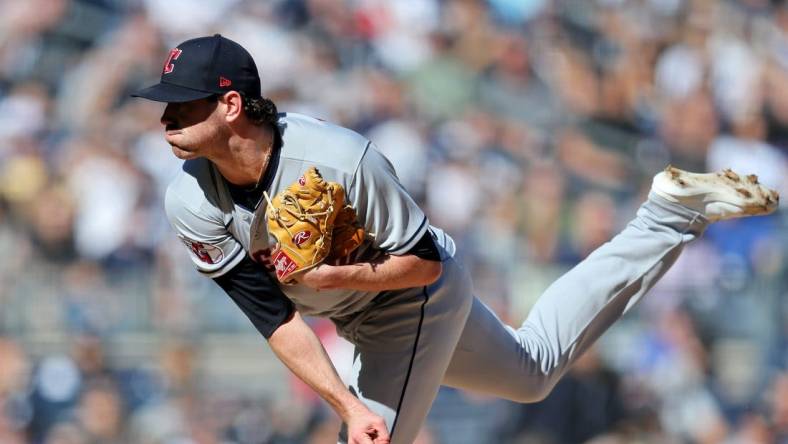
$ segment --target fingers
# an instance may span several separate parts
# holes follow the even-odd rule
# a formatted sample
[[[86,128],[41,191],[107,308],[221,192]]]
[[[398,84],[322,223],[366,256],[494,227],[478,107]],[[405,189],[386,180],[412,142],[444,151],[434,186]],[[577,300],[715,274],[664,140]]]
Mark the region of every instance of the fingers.
[[[389,444],[390,442],[387,434],[384,438],[378,435],[372,435],[365,433],[360,433],[358,436],[351,437],[350,444]]]
[[[378,417],[376,418],[367,418],[367,425],[363,430],[351,431],[349,438],[350,444],[390,444],[390,437],[384,420]]]
[[[390,440],[387,435],[385,438],[381,437],[379,437],[373,440],[373,444],[389,444],[390,442]]]
[[[370,437],[370,436],[365,433],[360,433],[358,434],[350,437],[350,441],[349,444],[377,444],[377,442],[373,441]]]
[[[389,444],[390,438],[386,425],[383,419],[379,418],[378,420],[373,422],[372,427],[374,428],[375,438],[373,441],[374,444]]]

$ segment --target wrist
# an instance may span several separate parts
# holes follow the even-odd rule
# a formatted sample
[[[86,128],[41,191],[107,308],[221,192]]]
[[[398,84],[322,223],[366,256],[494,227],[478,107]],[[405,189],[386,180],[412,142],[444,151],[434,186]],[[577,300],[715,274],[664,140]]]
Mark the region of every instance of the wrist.
[[[337,404],[335,406],[335,410],[342,420],[347,423],[348,420],[360,412],[366,412],[368,409],[360,400],[347,391],[342,398],[337,400]]]

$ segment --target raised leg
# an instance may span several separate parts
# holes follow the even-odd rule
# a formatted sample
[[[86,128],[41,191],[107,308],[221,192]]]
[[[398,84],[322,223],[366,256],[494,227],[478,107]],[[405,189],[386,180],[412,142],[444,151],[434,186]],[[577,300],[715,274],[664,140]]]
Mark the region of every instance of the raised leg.
[[[504,325],[481,301],[475,300],[467,323],[444,380],[446,385],[468,389],[522,402],[533,402],[544,398],[575,359],[608,328],[642,298],[676,260],[684,245],[698,237],[710,221],[770,213],[775,210],[779,199],[777,193],[761,186],[755,176],[741,176],[729,170],[707,174],[695,174],[669,167],[655,177],[650,196],[637,212],[637,217],[616,237],[596,250],[586,259],[550,286],[540,298],[521,327],[517,329]]]

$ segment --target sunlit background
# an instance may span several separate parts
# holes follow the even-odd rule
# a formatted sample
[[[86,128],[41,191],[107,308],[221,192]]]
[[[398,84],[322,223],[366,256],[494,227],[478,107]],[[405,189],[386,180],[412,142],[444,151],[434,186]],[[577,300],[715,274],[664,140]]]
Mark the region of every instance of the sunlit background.
[[[339,421],[331,410],[283,369],[248,321],[213,282],[197,274],[163,216],[162,192],[180,165],[163,140],[160,104],[128,98],[130,92],[157,81],[167,50],[184,40],[218,32],[244,45],[258,61],[264,92],[284,111],[302,112],[353,128],[375,141],[394,163],[400,178],[436,224],[454,236],[475,279],[476,293],[509,323],[520,323],[544,287],[627,224],[643,199],[653,174],[669,164],[700,172],[728,167],[759,174],[761,181],[786,193],[788,141],[788,8],[780,1],[754,0],[161,0],[0,0],[0,439],[1,444],[231,444],[334,443]],[[442,389],[419,439],[420,444],[705,443],[788,443],[788,314],[785,212],[773,216],[719,224],[690,246],[657,288],[580,360],[544,403],[523,405]],[[352,353],[326,320],[311,320],[342,373],[349,366]]]

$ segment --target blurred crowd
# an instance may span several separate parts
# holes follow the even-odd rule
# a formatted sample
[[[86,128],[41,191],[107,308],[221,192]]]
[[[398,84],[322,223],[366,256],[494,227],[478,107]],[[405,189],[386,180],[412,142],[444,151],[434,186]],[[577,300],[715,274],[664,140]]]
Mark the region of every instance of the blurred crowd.
[[[217,286],[194,271],[163,216],[162,193],[180,164],[164,141],[159,119],[163,105],[129,98],[129,93],[158,79],[167,50],[183,40],[218,32],[244,45],[257,60],[265,93],[283,111],[302,112],[350,127],[369,137],[392,160],[402,181],[427,212],[431,222],[452,234],[474,276],[477,294],[507,322],[517,325],[548,284],[622,229],[645,197],[652,175],[669,164],[702,172],[728,167],[759,175],[762,182],[785,193],[788,189],[788,8],[782,1],[749,0],[0,0],[0,252],[0,412],[0,444],[225,444],[334,442],[339,423],[333,412],[278,365],[262,340]],[[719,223],[687,248],[675,266],[635,310],[615,325],[540,404],[521,405],[448,389],[440,392],[419,443],[482,443],[788,443],[788,239],[784,210],[773,216]],[[325,321],[310,319],[341,370],[349,364],[348,350]]]

